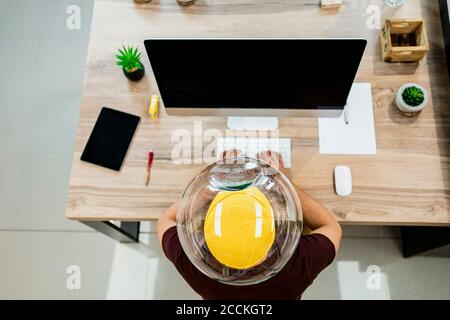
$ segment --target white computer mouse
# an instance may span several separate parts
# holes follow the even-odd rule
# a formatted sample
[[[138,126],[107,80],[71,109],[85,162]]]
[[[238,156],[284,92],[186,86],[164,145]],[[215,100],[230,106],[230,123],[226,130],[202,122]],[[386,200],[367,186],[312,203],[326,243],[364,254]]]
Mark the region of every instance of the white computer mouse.
[[[341,165],[339,165],[335,167],[334,172],[334,177],[335,189],[336,193],[340,196],[349,196],[352,192],[352,176],[350,168],[347,166]]]

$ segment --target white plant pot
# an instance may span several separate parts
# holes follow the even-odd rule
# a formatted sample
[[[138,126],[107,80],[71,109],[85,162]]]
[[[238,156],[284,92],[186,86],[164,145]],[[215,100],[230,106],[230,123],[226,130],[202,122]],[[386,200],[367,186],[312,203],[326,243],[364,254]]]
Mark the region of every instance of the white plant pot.
[[[395,101],[396,105],[401,112],[407,115],[413,115],[421,111],[427,105],[428,101],[428,94],[425,88],[417,84],[413,83],[408,83],[400,87],[400,88],[397,92]],[[424,95],[424,100],[420,105],[416,106],[411,106],[406,103],[403,99],[402,95],[404,91],[407,87],[412,87],[410,86],[414,86],[422,90],[422,91]]]

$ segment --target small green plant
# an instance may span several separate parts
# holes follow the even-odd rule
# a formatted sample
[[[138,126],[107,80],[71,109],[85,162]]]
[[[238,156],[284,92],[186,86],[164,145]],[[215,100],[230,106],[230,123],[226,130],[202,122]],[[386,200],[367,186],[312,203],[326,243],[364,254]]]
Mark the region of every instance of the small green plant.
[[[423,92],[420,88],[413,86],[409,87],[408,87],[402,92],[402,97],[405,103],[413,107],[418,106],[424,101],[424,94]]]
[[[120,55],[116,55],[117,61],[117,65],[121,66],[123,67],[125,71],[130,73],[135,71],[139,69],[143,69],[142,65],[140,61],[141,55],[137,48],[134,48],[129,46],[127,47],[123,46],[123,49],[119,49],[118,52],[119,50]]]

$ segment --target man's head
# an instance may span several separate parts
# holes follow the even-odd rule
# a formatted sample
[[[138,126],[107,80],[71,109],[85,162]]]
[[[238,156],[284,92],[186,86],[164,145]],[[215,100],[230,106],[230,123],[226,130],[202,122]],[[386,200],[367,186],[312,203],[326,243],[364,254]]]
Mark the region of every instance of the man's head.
[[[216,195],[209,208],[205,218],[204,229],[205,240],[209,250],[216,259],[223,264],[228,267],[236,269],[248,269],[257,265],[265,259],[274,241],[275,235],[275,229],[273,212],[269,201],[263,193],[255,187],[251,187],[246,189],[238,191],[223,191]]]

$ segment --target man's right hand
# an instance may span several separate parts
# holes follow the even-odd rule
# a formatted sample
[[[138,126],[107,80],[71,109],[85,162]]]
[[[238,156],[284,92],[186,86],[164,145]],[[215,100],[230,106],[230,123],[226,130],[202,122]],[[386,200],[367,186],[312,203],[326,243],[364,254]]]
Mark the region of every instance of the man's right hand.
[[[269,151],[264,151],[257,154],[257,158],[267,163],[278,170],[279,171],[286,175],[287,175],[287,171],[284,165],[283,159],[280,153],[273,151],[267,150]]]

